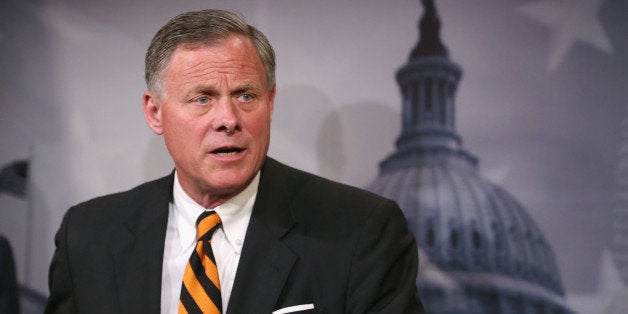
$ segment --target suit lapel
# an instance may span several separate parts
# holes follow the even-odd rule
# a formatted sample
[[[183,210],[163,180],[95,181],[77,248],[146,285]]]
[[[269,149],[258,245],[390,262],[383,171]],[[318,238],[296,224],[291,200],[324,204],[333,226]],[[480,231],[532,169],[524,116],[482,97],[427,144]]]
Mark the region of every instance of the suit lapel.
[[[272,312],[288,276],[298,257],[282,240],[296,223],[289,202],[298,185],[297,180],[288,175],[284,166],[268,157],[263,168],[259,189],[250,222],[230,299],[228,313],[268,313]],[[116,281],[118,288],[121,313],[160,313],[161,281],[163,262],[163,252],[168,216],[168,208],[172,193],[173,174],[148,185],[138,197],[138,202],[135,207],[129,209],[129,214],[119,227],[112,243]]]
[[[282,165],[268,157],[262,170],[259,188],[248,229],[228,307],[228,313],[271,313],[274,307],[291,270],[298,257],[282,240],[295,224],[289,201],[296,188],[297,182],[292,182],[291,178],[286,175]]]
[[[129,215],[120,226],[113,245],[116,281],[118,288],[118,296],[122,313],[160,313],[161,284],[163,257],[163,252],[168,215],[168,208],[171,197],[173,176],[171,175],[157,181],[137,195],[138,203],[132,208],[128,208]]]

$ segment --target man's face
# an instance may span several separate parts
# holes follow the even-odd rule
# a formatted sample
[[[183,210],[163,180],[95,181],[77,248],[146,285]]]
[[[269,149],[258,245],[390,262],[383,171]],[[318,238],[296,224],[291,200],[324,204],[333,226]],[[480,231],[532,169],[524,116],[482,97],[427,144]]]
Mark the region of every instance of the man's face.
[[[192,47],[183,45],[175,50],[163,75],[161,98],[149,92],[144,93],[144,111],[148,124],[155,133],[164,135],[166,145],[174,161],[180,183],[185,191],[197,202],[206,207],[214,207],[243,190],[251,181],[263,163],[269,146],[271,119],[276,88],[269,89],[263,65],[251,41],[244,36],[232,35],[209,46]]]

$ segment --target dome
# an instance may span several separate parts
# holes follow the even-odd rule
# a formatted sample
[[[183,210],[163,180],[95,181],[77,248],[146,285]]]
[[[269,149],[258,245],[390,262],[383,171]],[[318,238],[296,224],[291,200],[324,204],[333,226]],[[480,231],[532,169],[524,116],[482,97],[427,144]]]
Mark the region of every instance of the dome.
[[[381,175],[369,186],[369,190],[397,201],[406,216],[421,252],[422,265],[426,261],[436,267],[421,271],[417,281],[422,301],[427,309],[439,309],[428,313],[443,313],[442,309],[449,308],[452,312],[469,313],[518,313],[526,306],[548,308],[538,313],[563,313],[557,310],[564,308],[564,294],[552,250],[538,226],[516,199],[505,190],[480,176],[474,159],[466,152],[443,149],[425,149],[394,154],[381,164]],[[458,294],[456,303],[447,302],[454,294]],[[484,301],[478,302],[473,294],[480,296]],[[444,276],[451,285],[438,279]]]
[[[463,70],[451,61],[439,37],[440,23],[432,0],[423,0],[425,12],[420,24],[420,41],[411,53],[408,62],[397,71],[397,79],[402,95],[402,131],[396,143],[396,151],[381,163],[378,178],[368,186],[368,190],[397,201],[407,218],[409,228],[416,238],[421,262],[417,285],[422,302],[427,313],[571,313],[565,302],[559,271],[551,247],[536,223],[523,206],[506,190],[482,177],[478,170],[478,159],[463,148],[461,136],[456,132],[454,95]]]

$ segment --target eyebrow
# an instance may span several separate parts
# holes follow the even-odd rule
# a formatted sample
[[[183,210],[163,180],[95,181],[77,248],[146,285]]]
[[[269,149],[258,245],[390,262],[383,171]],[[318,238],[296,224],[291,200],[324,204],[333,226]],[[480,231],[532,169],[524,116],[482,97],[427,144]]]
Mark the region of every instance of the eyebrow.
[[[249,91],[257,89],[256,85],[252,83],[246,83],[236,87],[232,93],[233,94],[238,94],[247,91]]]
[[[212,93],[215,91],[215,87],[210,85],[196,85],[190,92],[190,94],[201,93]]]
[[[213,85],[202,84],[196,86],[185,95],[186,99],[193,95],[200,94],[213,95],[218,94],[216,87]],[[259,89],[256,84],[249,82],[248,83],[244,83],[236,86],[230,93],[231,95],[235,95],[243,93],[243,92],[252,91]]]

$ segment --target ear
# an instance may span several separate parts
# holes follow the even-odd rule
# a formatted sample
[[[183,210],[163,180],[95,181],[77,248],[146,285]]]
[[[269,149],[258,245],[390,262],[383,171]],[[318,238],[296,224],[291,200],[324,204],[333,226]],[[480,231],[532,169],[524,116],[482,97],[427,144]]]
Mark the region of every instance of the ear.
[[[272,115],[274,107],[274,103],[276,94],[276,85],[274,85],[270,91],[269,94],[270,117],[272,121]]]
[[[149,127],[155,134],[159,135],[163,135],[162,114],[162,103],[148,90],[144,92],[142,101],[144,116],[147,123]]]

